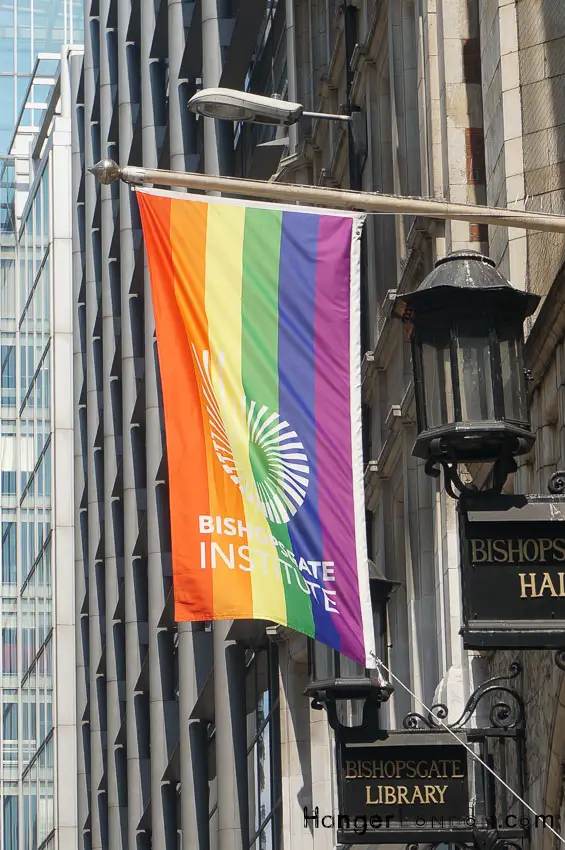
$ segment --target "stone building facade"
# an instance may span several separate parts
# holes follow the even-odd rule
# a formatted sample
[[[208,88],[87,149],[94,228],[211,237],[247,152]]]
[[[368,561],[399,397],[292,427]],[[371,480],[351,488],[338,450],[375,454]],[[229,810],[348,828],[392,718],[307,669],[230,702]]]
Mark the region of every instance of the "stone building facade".
[[[106,155],[126,164],[256,177],[514,207],[559,211],[564,97],[561,59],[565,17],[560,0],[239,0],[238,4],[211,0],[86,0],[85,62],[73,65],[74,310],[77,675],[79,848],[98,850],[248,850],[328,850],[336,846],[336,830],[305,826],[303,808],[336,811],[335,750],[325,713],[314,710],[303,693],[313,678],[363,673],[304,637],[265,623],[174,624],[167,505],[167,467],[149,282],[135,198],[127,185],[99,186],[84,168]],[[363,394],[366,418],[366,486],[370,553],[376,572],[399,584],[390,600],[383,652],[399,681],[382,717],[389,729],[400,729],[408,711],[442,701],[456,718],[479,682],[508,667],[509,654],[466,653],[462,647],[459,548],[455,504],[411,455],[416,429],[409,341],[391,312],[394,296],[414,289],[442,255],[465,247],[489,253],[512,283],[545,296],[538,314],[528,328],[527,359],[532,372],[533,423],[539,439],[516,477],[516,490],[544,492],[548,475],[564,464],[562,238],[470,223],[377,215],[367,219],[363,274],[364,296]],[[565,748],[563,675],[548,652],[522,653],[529,739],[526,792],[536,811],[561,816]],[[280,96],[326,113],[356,107],[366,115],[367,144],[344,131],[342,122],[307,120],[287,130],[194,118],[185,105],[196,89],[218,85]],[[550,832],[532,834],[532,848],[558,846]]]

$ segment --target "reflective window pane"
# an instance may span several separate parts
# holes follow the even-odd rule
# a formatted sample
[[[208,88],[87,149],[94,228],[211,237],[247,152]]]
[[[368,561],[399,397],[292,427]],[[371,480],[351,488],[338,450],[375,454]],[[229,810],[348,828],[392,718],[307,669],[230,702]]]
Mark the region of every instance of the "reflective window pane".
[[[457,361],[459,380],[459,390],[461,402],[461,420],[465,422],[477,422],[494,419],[494,405],[489,343],[488,337],[459,335],[457,342]]]
[[[17,582],[16,522],[2,522],[2,584],[7,584],[11,585]]]
[[[3,850],[17,850],[18,846],[18,798],[17,794],[4,794],[3,799]]]
[[[455,418],[449,344],[439,347],[425,342],[422,346],[422,352],[427,428],[429,429],[453,422]]]
[[[11,407],[16,405],[16,362],[15,345],[0,345],[1,375],[1,403],[3,407],[6,406]]]
[[[278,843],[275,838],[277,832],[273,825],[280,803],[280,769],[277,758],[277,752],[280,745],[280,728],[278,686],[278,668],[276,647],[270,645],[251,654],[247,661],[246,705],[247,717],[247,770],[250,846],[267,850],[278,850]]]
[[[314,654],[314,665],[315,679],[320,680],[334,678],[336,674],[335,671],[334,650],[330,647],[315,640],[312,645]]]

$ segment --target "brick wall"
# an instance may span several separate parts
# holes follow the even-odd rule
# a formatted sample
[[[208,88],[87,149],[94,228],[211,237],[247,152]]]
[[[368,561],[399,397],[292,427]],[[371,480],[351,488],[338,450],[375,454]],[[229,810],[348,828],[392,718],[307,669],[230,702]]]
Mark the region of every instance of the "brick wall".
[[[487,175],[487,202],[492,206],[520,208],[524,206],[525,194],[523,166],[521,105],[518,52],[518,34],[516,0],[484,0],[480,5],[481,54],[486,165]],[[491,227],[489,235],[489,252],[503,273],[518,287],[524,287],[526,276],[526,238],[524,233],[514,228]]]
[[[563,214],[565,210],[564,192],[565,188],[565,3],[561,0],[518,0],[519,63],[523,106],[522,110],[525,181],[528,208],[548,212]],[[541,294],[546,293],[565,260],[565,236],[551,234],[530,234],[528,241],[528,273],[531,289]]]

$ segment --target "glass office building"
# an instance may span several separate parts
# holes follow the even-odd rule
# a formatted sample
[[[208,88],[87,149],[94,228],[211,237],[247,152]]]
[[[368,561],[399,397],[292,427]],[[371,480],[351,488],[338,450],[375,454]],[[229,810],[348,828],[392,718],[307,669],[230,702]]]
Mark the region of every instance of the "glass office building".
[[[81,45],[83,40],[83,19],[82,0],[0,0],[0,155],[7,153],[38,54],[58,54],[62,45]],[[33,108],[27,108],[20,124],[30,126],[34,120]],[[41,103],[48,92],[37,87],[33,103]]]
[[[0,171],[0,342],[1,372],[0,466],[1,578],[0,611],[0,849],[5,850],[62,850],[76,846],[75,822],[76,772],[72,571],[74,562],[72,539],[72,410],[71,405],[72,359],[70,171],[71,165],[70,121],[66,115],[66,56],[58,64],[51,58],[37,62],[24,105],[32,103],[34,79],[41,79],[45,89],[45,108],[36,110],[37,132],[31,133],[29,125],[17,126],[14,147],[27,154],[4,159]],[[58,676],[69,687],[57,704],[55,686]],[[60,375],[60,388],[55,390],[53,374]]]

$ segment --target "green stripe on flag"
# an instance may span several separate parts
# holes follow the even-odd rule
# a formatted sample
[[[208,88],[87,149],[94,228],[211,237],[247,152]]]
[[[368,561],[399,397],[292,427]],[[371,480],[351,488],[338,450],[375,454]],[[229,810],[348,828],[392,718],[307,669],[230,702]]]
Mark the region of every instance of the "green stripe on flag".
[[[276,513],[278,498],[275,478],[273,489],[269,482],[273,482],[273,456],[265,452],[261,445],[261,434],[254,438],[271,415],[279,411],[278,336],[278,287],[282,216],[282,211],[246,208],[243,250],[242,312],[242,355],[241,359],[242,381],[247,401],[247,412],[250,419],[250,459],[255,480],[262,496],[270,500]],[[297,569],[281,565],[288,626],[306,634],[314,636],[314,623],[309,595],[298,586],[307,587]],[[286,524],[268,518],[272,534],[288,552],[292,552],[292,545]]]

